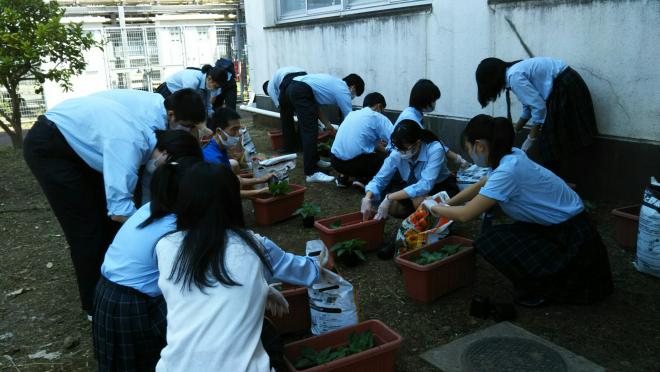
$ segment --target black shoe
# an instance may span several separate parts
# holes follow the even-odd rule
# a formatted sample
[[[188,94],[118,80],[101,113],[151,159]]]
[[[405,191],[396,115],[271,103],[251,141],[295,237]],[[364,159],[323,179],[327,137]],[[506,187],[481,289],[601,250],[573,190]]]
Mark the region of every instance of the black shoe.
[[[531,293],[528,293],[517,296],[514,301],[517,305],[525,307],[535,308],[540,307],[546,304],[547,302],[546,298],[542,296]]]
[[[377,253],[377,257],[382,260],[388,260],[393,258],[395,254],[395,247],[394,243],[384,243],[380,248]]]
[[[339,188],[346,188],[351,185],[349,177],[344,175],[339,175],[335,180],[336,186]]]

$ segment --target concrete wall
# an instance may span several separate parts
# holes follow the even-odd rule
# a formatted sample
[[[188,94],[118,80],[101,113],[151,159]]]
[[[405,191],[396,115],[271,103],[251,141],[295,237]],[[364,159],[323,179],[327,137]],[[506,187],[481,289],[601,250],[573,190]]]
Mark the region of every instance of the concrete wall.
[[[481,59],[492,55],[507,60],[526,58],[526,53],[505,18],[509,18],[533,53],[538,56],[549,56],[564,59],[581,74],[591,89],[601,135],[658,144],[660,140],[660,72],[658,65],[660,53],[657,43],[660,38],[660,1],[493,1],[490,6],[486,0],[434,0],[431,6],[389,14],[373,14],[353,19],[318,20],[294,25],[276,25],[275,2],[270,0],[253,0],[245,3],[252,86],[259,87],[279,66],[298,65],[312,72],[324,72],[341,76],[355,71],[366,79],[367,91],[380,91],[385,95],[390,109],[400,110],[407,105],[409,90],[416,80],[423,77],[433,80],[441,88],[442,96],[434,114],[451,117],[468,118],[482,112],[504,116],[506,111],[503,98],[483,111],[477,102],[474,70]],[[513,113],[516,119],[519,108],[516,102]],[[362,105],[359,97],[353,104]]]

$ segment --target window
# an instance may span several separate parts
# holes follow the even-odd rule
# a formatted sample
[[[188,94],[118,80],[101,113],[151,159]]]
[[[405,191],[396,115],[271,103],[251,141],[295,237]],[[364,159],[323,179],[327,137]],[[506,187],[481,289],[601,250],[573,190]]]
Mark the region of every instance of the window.
[[[343,15],[368,12],[380,10],[393,9],[422,4],[430,4],[433,0],[278,0],[278,20],[282,22],[316,18],[343,14]]]

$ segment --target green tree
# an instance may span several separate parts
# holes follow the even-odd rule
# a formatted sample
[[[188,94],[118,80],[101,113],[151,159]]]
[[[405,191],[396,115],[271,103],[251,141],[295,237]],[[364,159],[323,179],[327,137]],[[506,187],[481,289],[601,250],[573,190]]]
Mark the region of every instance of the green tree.
[[[102,45],[95,41],[92,35],[83,30],[81,24],[73,23],[61,23],[64,12],[55,1],[39,0],[0,0],[0,83],[6,90],[10,98],[10,105],[0,105],[0,127],[10,136],[14,148],[22,148],[22,135],[19,84],[22,80],[36,79],[38,83],[36,93],[40,93],[46,80],[55,81],[65,90],[71,89],[71,78],[83,72],[86,66],[83,54],[85,50]]]

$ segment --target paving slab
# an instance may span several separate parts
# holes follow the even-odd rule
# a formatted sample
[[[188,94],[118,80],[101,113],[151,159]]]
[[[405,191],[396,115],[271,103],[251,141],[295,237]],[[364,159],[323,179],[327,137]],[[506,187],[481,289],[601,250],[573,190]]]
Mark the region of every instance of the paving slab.
[[[570,351],[548,341],[509,322],[502,322],[464,337],[442,346],[423,352],[420,357],[445,372],[469,371],[478,372],[514,372],[533,371],[556,372],[602,372],[604,368]]]

